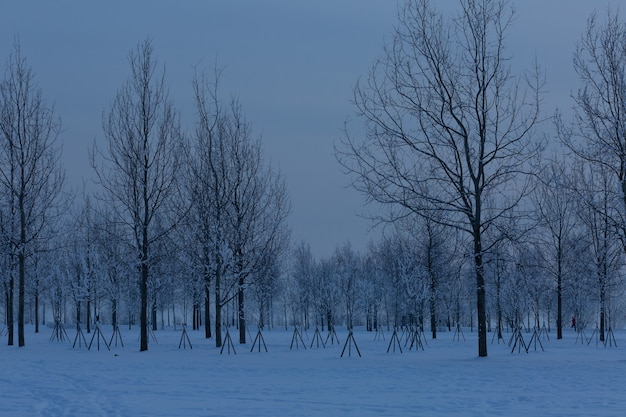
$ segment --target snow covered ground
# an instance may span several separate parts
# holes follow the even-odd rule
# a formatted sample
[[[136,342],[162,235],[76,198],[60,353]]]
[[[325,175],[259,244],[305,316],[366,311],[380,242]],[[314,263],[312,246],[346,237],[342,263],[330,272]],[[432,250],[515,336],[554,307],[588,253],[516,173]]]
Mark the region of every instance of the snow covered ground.
[[[131,330],[121,329],[126,347],[96,350],[73,349],[70,342],[50,342],[51,329],[45,328],[37,336],[29,327],[25,348],[11,347],[0,345],[0,416],[388,416],[626,416],[626,331],[614,333],[619,347],[606,348],[601,345],[575,343],[577,335],[569,330],[562,341],[542,339],[546,352],[512,353],[506,343],[489,343],[489,358],[477,358],[476,334],[465,330],[466,341],[455,341],[452,333],[440,333],[437,340],[428,340],[424,351],[408,350],[402,341],[403,353],[386,353],[391,334],[385,331],[385,340],[374,340],[374,334],[357,329],[355,338],[363,356],[339,357],[343,346],[330,345],[323,349],[309,349],[313,333],[303,334],[308,349],[290,349],[293,330],[275,329],[263,332],[269,352],[250,352],[251,345],[236,345],[237,355],[220,354],[213,341],[203,339],[203,332],[188,331],[194,349],[178,349],[181,332],[170,329],[155,332],[159,344],[151,342],[148,352],[138,352],[138,331],[136,327]],[[338,329],[340,340],[345,341],[346,331]],[[104,333],[110,338],[111,327],[103,327]],[[76,331],[68,329],[72,342]],[[531,335],[524,333],[527,342]]]

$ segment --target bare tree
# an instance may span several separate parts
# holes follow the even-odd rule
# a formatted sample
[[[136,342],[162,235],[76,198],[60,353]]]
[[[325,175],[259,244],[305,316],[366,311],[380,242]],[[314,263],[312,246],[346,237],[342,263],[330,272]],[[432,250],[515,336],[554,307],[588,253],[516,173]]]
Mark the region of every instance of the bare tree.
[[[230,200],[228,220],[230,231],[228,235],[229,246],[233,257],[232,271],[238,282],[237,294],[240,343],[246,343],[245,298],[246,287],[250,284],[249,277],[264,270],[267,266],[265,261],[276,257],[287,248],[289,233],[285,223],[290,210],[290,204],[284,180],[279,172],[274,172],[271,167],[265,165],[260,141],[252,138],[249,124],[244,121],[238,110],[233,120],[235,133],[230,144],[233,169],[230,179]]]
[[[195,103],[198,116],[195,139],[189,158],[189,193],[193,199],[191,222],[198,248],[197,260],[205,282],[205,301],[208,307],[208,292],[212,277],[214,281],[216,313],[216,345],[221,346],[221,308],[234,297],[237,297],[240,343],[245,343],[245,292],[251,276],[263,276],[267,271],[267,260],[276,259],[286,249],[288,234],[285,223],[290,207],[283,177],[264,163],[260,140],[253,139],[250,125],[245,119],[238,101],[234,99],[224,106],[220,101],[217,89],[220,71],[216,71],[214,80],[210,81],[204,76],[196,76],[194,80]]]
[[[105,294],[109,297],[111,309],[111,323],[115,329],[119,325],[123,290],[125,282],[131,274],[132,267],[128,265],[133,263],[134,259],[127,254],[133,249],[128,246],[128,242],[119,238],[125,235],[120,230],[120,225],[115,220],[113,214],[105,209],[101,211],[96,210],[98,215],[95,220],[95,244],[99,253],[100,273],[104,276],[103,283],[103,287]]]
[[[567,164],[554,161],[547,167],[539,178],[539,184],[533,195],[533,202],[539,218],[539,223],[542,233],[539,233],[538,244],[544,249],[540,252],[543,266],[552,277],[556,287],[557,311],[556,325],[557,329],[557,339],[562,339],[563,319],[563,297],[565,281],[570,272],[573,265],[571,261],[572,256],[577,256],[571,246],[575,233],[575,229],[578,223],[575,215],[576,199],[571,190],[570,181],[571,174],[563,167]]]
[[[358,83],[354,91],[354,102],[367,131],[361,140],[347,133],[338,154],[339,161],[354,177],[354,187],[366,194],[369,200],[391,207],[391,214],[381,220],[393,221],[410,213],[434,219],[433,212],[445,212],[446,224],[467,232],[472,237],[478,313],[478,356],[487,356],[485,285],[483,261],[483,236],[498,218],[509,215],[528,192],[527,178],[532,160],[541,148],[533,140],[531,130],[538,120],[542,80],[537,66],[524,77],[512,74],[504,40],[514,15],[507,1],[485,0],[461,0],[459,13],[452,18],[436,9],[428,0],[409,0],[399,13],[399,20],[391,44],[385,48],[383,58],[375,63],[365,84]]]
[[[91,155],[91,163],[97,174],[98,181],[105,191],[105,197],[111,204],[112,210],[118,221],[125,225],[125,238],[133,248],[136,254],[141,302],[140,323],[140,351],[148,350],[148,306],[150,271],[154,261],[150,247],[172,230],[177,221],[171,201],[177,190],[177,176],[180,170],[181,133],[177,114],[169,98],[165,83],[164,70],[158,73],[151,40],[144,40],[129,55],[131,74],[128,80],[118,91],[109,111],[103,116],[103,128],[106,141],[106,151],[100,151],[95,145]],[[97,155],[102,158],[102,162],[96,159]]]
[[[576,177],[578,201],[578,218],[584,228],[584,233],[587,250],[584,257],[591,268],[594,277],[592,289],[597,295],[597,300],[599,308],[599,336],[601,341],[605,340],[606,325],[610,326],[608,310],[611,298],[620,270],[623,266],[623,255],[612,219],[616,218],[614,211],[618,207],[615,190],[617,188],[615,176],[610,173],[608,169],[598,169],[592,165],[586,164],[588,166],[580,165]]]
[[[428,286],[428,307],[430,318],[431,338],[436,339],[437,329],[437,319],[438,303],[440,299],[440,286],[446,277],[454,276],[452,270],[454,263],[454,258],[459,256],[454,246],[456,230],[442,225],[443,219],[433,212],[433,217],[419,217],[413,216],[405,218],[400,224],[400,228],[408,232],[416,251],[415,255]]]
[[[279,258],[269,258],[263,263],[266,265],[260,265],[258,272],[254,272],[251,282],[258,313],[258,327],[263,330],[267,324],[271,329],[274,322],[273,318],[274,316],[273,312],[274,300],[284,290],[281,286],[282,282],[280,278],[283,273],[281,269],[281,263]]]
[[[292,313],[295,325],[299,323],[304,325],[305,330],[308,326],[310,310],[313,310],[315,324],[321,324],[323,330],[325,313],[321,291],[319,288],[321,281],[316,273],[316,268],[315,261],[311,252],[310,245],[304,241],[300,241],[292,250],[291,258],[292,262],[291,269],[291,278],[292,284],[290,290]],[[295,319],[300,316],[301,320]]]
[[[367,331],[377,330],[381,324],[380,321],[382,309],[384,305],[385,286],[383,274],[380,269],[380,261],[377,256],[374,245],[370,244],[367,251],[362,260],[363,264],[361,273],[363,274],[363,284],[361,288],[363,300],[366,311],[366,327]]]
[[[37,85],[31,68],[21,53],[20,47],[17,42],[7,62],[4,79],[0,83],[0,182],[1,192],[6,201],[3,205],[3,232],[9,244],[9,263],[10,267],[7,300],[7,306],[9,330],[9,345],[13,345],[13,313],[14,270],[17,270],[18,290],[18,343],[20,347],[25,345],[24,334],[25,284],[28,276],[27,261],[34,253],[37,240],[42,239],[53,212],[58,206],[64,181],[64,174],[60,167],[60,148],[56,142],[62,124],[54,112],[54,107],[44,101],[41,90]]]
[[[313,270],[314,289],[316,296],[319,300],[320,308],[324,315],[327,325],[328,332],[334,331],[338,318],[339,307],[341,300],[341,290],[339,282],[337,282],[337,274],[334,273],[336,265],[333,259],[323,259],[316,262]]]
[[[350,243],[346,242],[336,248],[333,256],[331,259],[334,268],[333,272],[336,276],[335,280],[340,289],[342,298],[345,303],[346,325],[348,331],[352,331],[358,296],[361,289],[358,279],[362,276],[361,271],[361,260],[359,254],[352,249]]]
[[[215,321],[216,348],[222,346],[222,307],[226,304],[235,284],[230,279],[227,283],[232,266],[232,262],[228,247],[226,221],[230,198],[230,190],[228,180],[231,165],[228,145],[231,125],[230,123],[232,107],[223,107],[219,101],[217,93],[217,85],[220,72],[216,72],[214,81],[212,85],[205,76],[196,74],[193,83],[195,104],[198,118],[193,142],[188,155],[187,191],[191,198],[192,208],[189,218],[189,222],[192,232],[193,263],[199,271],[204,280],[205,310],[209,309],[210,296],[209,291],[212,283],[214,287]],[[209,321],[205,319],[205,336],[209,337]]]
[[[574,67],[581,80],[581,85],[574,98],[576,111],[573,130],[566,129],[558,116],[557,123],[564,142],[577,156],[595,165],[597,169],[608,170],[618,181],[612,193],[620,196],[621,208],[609,219],[620,232],[623,247],[626,251],[626,24],[619,20],[618,12],[608,10],[605,24],[599,23],[595,12],[588,18],[586,31],[581,37],[574,54]]]
[[[399,327],[404,325],[408,316],[421,313],[418,304],[422,304],[426,299],[428,289],[427,272],[420,256],[414,236],[396,226],[392,235],[384,238],[378,245],[376,256],[378,257],[380,271],[387,286],[387,317],[393,317],[393,327]]]
[[[496,330],[498,341],[503,339],[502,333],[503,325],[503,317],[505,310],[504,296],[508,283],[508,278],[512,275],[509,270],[509,265],[511,264],[509,250],[510,242],[503,240],[492,246],[485,260],[485,268],[488,287],[492,295],[491,300],[492,312],[495,308]]]

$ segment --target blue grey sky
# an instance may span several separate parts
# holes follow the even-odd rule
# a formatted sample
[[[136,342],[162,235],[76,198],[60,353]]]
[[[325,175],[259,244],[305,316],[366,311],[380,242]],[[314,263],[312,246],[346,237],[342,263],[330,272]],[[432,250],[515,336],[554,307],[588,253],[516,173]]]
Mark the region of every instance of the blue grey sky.
[[[293,241],[307,240],[316,256],[329,256],[337,246],[349,240],[355,249],[364,250],[370,240],[378,240],[379,231],[368,232],[371,223],[357,216],[364,211],[363,198],[353,190],[334,157],[333,143],[341,138],[344,121],[354,113],[350,100],[352,88],[359,77],[365,77],[374,59],[380,56],[385,39],[391,38],[397,7],[396,0],[328,0],[310,1],[288,0],[188,0],[184,1],[144,0],[95,2],[74,0],[26,0],[4,2],[0,19],[0,60],[6,61],[16,36],[35,73],[45,98],[54,102],[65,128],[61,138],[64,148],[64,162],[69,185],[77,186],[92,176],[87,157],[88,148],[94,140],[102,140],[101,116],[128,75],[127,52],[148,36],[152,39],[159,62],[164,63],[171,97],[181,112],[184,125],[191,132],[193,117],[191,82],[194,66],[211,68],[216,64],[224,68],[221,90],[224,95],[238,96],[255,133],[262,136],[266,157],[284,173],[294,209],[290,219]],[[617,0],[522,0],[513,2],[517,10],[517,19],[508,38],[515,66],[528,67],[536,55],[547,76],[544,111],[551,114],[557,106],[567,113],[571,106],[570,94],[579,86],[572,65],[572,53],[576,42],[585,28],[588,15],[595,7],[603,17],[610,3],[614,9],[621,3]],[[439,2],[444,7],[454,7],[458,2],[451,1]]]

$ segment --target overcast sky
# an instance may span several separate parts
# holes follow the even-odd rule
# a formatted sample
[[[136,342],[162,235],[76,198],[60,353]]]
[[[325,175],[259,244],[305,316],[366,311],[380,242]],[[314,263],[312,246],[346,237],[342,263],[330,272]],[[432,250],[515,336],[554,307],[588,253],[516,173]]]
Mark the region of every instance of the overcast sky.
[[[368,232],[370,222],[357,216],[364,211],[363,197],[348,187],[349,181],[335,160],[332,145],[341,138],[344,121],[355,112],[350,102],[352,88],[359,77],[365,77],[374,59],[381,54],[385,39],[390,39],[396,15],[397,0],[326,0],[310,1],[288,0],[190,0],[182,1],[132,0],[97,2],[80,1],[23,0],[4,3],[0,17],[0,60],[5,63],[17,35],[25,56],[34,70],[45,98],[54,102],[65,128],[61,137],[64,147],[64,162],[69,185],[76,186],[91,175],[86,152],[93,141],[103,140],[101,117],[129,73],[128,52],[147,37],[151,37],[159,62],[166,64],[166,77],[172,97],[188,130],[192,129],[191,82],[194,66],[212,68],[216,63],[224,68],[221,92],[238,96],[255,133],[262,136],[267,158],[284,173],[291,197],[293,210],[290,220],[293,241],[309,241],[315,256],[329,256],[338,244],[348,241],[358,250],[364,250],[370,240],[378,240],[379,232]],[[572,67],[572,52],[591,11],[596,7],[603,18],[609,4],[617,7],[619,0],[516,0],[517,18],[508,41],[516,65],[528,67],[536,55],[548,78],[544,110],[551,114],[557,106],[566,113],[571,107],[570,93],[579,86]],[[458,3],[452,0],[441,3],[449,7]]]

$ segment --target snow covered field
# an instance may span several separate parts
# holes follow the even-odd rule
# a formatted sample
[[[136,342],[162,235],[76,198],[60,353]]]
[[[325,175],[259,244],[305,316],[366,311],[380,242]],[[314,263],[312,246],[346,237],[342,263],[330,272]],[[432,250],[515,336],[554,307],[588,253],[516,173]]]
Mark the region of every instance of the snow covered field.
[[[437,340],[428,340],[424,352],[404,349],[404,353],[386,353],[391,334],[386,331],[384,340],[374,340],[374,334],[358,329],[354,335],[363,356],[340,357],[342,346],[336,344],[325,349],[309,349],[313,333],[303,334],[308,349],[289,349],[293,330],[276,329],[263,332],[269,352],[250,352],[251,345],[236,345],[237,355],[220,354],[212,340],[204,340],[202,332],[188,332],[194,349],[178,349],[181,331],[160,330],[155,333],[159,344],[151,342],[149,352],[138,352],[138,330],[137,326],[131,330],[121,329],[126,347],[99,350],[72,349],[71,342],[50,342],[51,329],[45,328],[37,336],[28,328],[25,348],[8,347],[0,345],[0,416],[388,416],[626,416],[626,332],[616,332],[617,348],[575,343],[576,334],[568,330],[564,340],[543,340],[545,352],[512,353],[506,343],[489,344],[489,358],[477,358],[476,334],[465,331],[466,341],[453,341],[453,333],[440,333]],[[343,343],[346,336],[344,329],[337,329]],[[103,327],[104,333],[110,338],[111,327]],[[76,332],[68,328],[68,334],[73,341]]]

